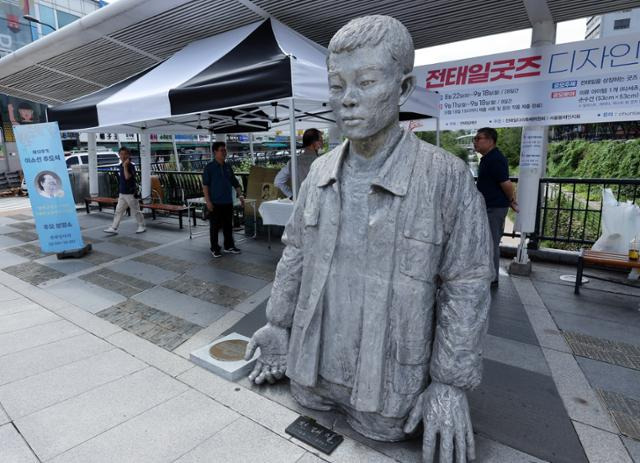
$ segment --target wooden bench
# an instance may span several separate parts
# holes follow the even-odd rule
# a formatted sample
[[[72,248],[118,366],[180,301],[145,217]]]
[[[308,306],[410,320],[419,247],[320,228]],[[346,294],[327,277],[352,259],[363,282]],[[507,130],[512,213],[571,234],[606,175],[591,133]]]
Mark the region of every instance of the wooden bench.
[[[149,204],[141,204],[141,208],[150,209],[152,213],[152,217],[155,221],[156,215],[156,211],[168,212],[166,213],[178,215],[179,221],[179,228],[182,229],[183,227],[183,222],[182,218],[184,213],[188,210],[187,206],[181,205],[168,204],[158,203],[153,203]],[[195,226],[195,215],[193,218]]]
[[[574,291],[575,294],[579,294],[579,289],[582,284],[583,270],[585,265],[600,265],[608,267],[627,269],[640,268],[640,260],[633,260],[629,259],[628,255],[615,253],[589,250],[583,249],[578,257],[578,261],[576,279]],[[591,278],[603,280],[605,279],[591,275],[587,275]],[[614,283],[625,284],[621,282],[616,282]]]
[[[90,203],[97,203],[98,205],[99,211],[102,211],[102,206],[105,205],[113,206],[115,212],[116,207],[118,202],[118,198],[106,197],[85,197],[85,205],[87,214],[91,213],[90,212]],[[130,216],[129,208],[127,211]]]

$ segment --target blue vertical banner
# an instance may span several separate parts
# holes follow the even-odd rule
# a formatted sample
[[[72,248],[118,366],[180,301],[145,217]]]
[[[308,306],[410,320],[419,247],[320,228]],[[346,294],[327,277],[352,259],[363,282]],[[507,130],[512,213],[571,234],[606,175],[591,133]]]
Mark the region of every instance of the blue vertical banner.
[[[83,248],[84,244],[82,238],[59,131],[58,122],[13,126],[20,159],[29,194],[33,214],[41,248],[44,253],[55,253]]]

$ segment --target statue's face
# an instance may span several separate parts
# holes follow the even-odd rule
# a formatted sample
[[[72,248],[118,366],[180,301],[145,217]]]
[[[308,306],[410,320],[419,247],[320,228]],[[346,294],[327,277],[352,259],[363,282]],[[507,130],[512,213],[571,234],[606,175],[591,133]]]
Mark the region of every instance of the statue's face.
[[[330,97],[330,104],[335,115],[337,124],[343,135],[352,140],[364,140],[375,135],[398,120],[399,103],[402,90],[401,85],[403,77],[399,66],[381,44],[374,47],[369,46],[358,48],[350,52],[331,53],[328,62]]]

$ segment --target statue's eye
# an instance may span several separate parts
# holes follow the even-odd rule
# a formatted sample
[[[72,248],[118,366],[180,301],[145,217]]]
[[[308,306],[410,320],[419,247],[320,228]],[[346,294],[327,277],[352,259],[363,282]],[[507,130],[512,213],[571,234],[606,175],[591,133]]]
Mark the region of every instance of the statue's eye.
[[[364,80],[360,82],[360,84],[362,87],[366,87],[371,85],[375,83],[375,81],[373,80]]]
[[[333,84],[330,86],[330,90],[335,92],[340,91],[342,90],[342,86],[337,84]]]

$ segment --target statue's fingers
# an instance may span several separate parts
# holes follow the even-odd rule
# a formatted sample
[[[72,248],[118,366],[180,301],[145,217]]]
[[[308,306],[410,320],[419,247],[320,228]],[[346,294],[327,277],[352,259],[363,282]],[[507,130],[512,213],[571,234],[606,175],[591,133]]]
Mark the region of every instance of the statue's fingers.
[[[455,438],[455,447],[456,463],[466,463],[467,461],[466,436],[462,425],[456,427]]]
[[[247,361],[251,360],[258,346],[253,337],[252,337],[249,342],[245,351],[245,355],[244,359]]]
[[[407,419],[403,430],[405,434],[411,434],[416,431],[419,424],[423,417],[422,394],[418,399],[415,406],[412,409]]]
[[[275,380],[271,371],[271,368],[267,366],[263,369],[263,372],[266,380],[271,384],[275,383]]]
[[[249,380],[253,383],[261,371],[262,367],[262,363],[258,360],[249,376]]]
[[[275,380],[279,380],[283,377],[284,373],[281,369],[280,367],[273,367],[271,371],[271,373]]]
[[[264,383],[266,379],[266,372],[269,367],[266,365],[262,365],[261,370],[255,381],[255,383],[259,385],[260,384]]]
[[[475,460],[476,456],[475,447],[475,441],[472,427],[471,422],[469,417],[467,424],[465,428],[466,433],[465,434],[466,441],[467,459],[471,461]]]
[[[450,428],[446,428],[441,431],[440,436],[440,463],[453,463],[453,433]]]
[[[423,450],[422,454],[424,463],[433,463],[435,454],[436,444],[436,435],[437,437],[436,429],[429,426],[425,424],[425,428],[423,438]]]

